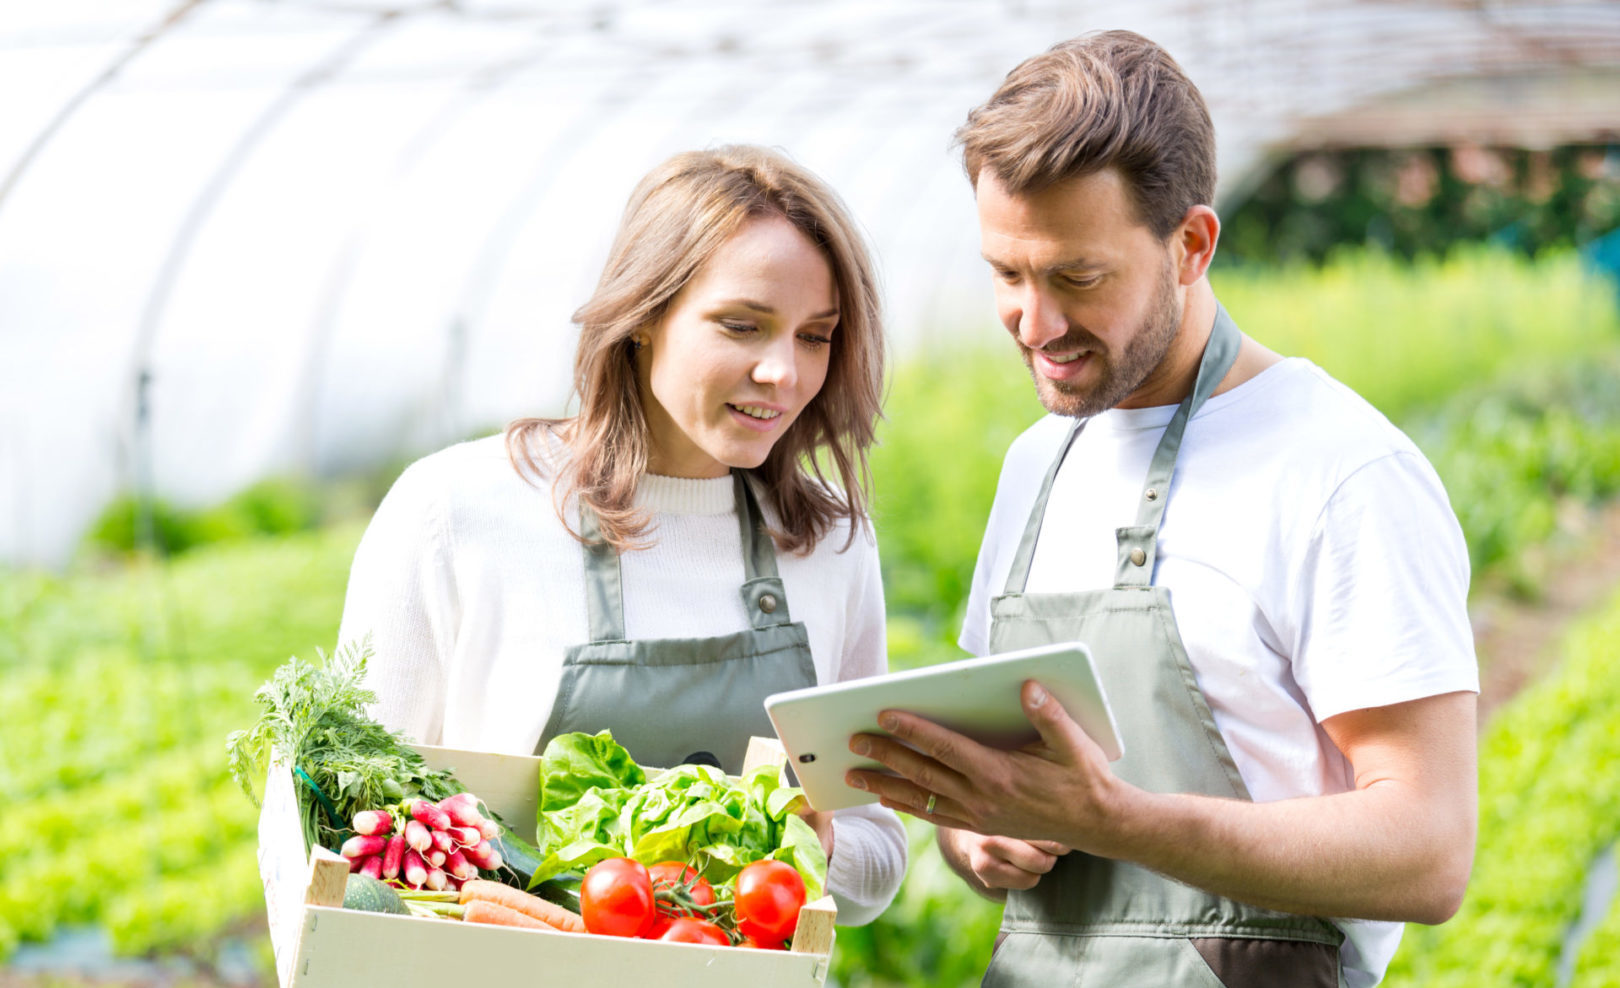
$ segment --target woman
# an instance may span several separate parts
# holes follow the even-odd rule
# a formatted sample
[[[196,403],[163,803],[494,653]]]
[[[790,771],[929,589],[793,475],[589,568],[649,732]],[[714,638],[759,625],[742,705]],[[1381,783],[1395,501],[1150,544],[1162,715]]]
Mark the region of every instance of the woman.
[[[518,420],[501,436],[460,444],[407,468],[376,513],[355,557],[339,640],[370,636],[376,653],[368,672],[382,722],[424,743],[500,752],[537,753],[557,733],[609,729],[642,765],[705,761],[737,773],[749,735],[774,735],[761,701],[775,691],[875,674],[886,669],[883,600],[875,545],[864,512],[865,456],[879,411],[883,352],[876,282],[862,239],[834,192],[782,155],[750,146],[678,154],[644,178],[632,195],[595,294],[574,316],[581,330],[575,363],[576,418]],[[829,851],[829,885],[843,923],[866,923],[888,904],[905,869],[905,832],[892,812],[865,808],[807,816]]]

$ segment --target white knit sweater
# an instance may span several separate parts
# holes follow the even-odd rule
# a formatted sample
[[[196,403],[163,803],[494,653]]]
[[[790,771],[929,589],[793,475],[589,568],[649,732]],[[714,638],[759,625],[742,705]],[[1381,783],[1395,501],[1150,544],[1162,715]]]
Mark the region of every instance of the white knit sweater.
[[[508,461],[502,435],[450,447],[416,462],[403,473],[372,518],[353,563],[339,639],[349,643],[370,634],[374,651],[367,682],[378,693],[377,719],[422,743],[510,754],[532,754],[550,714],[567,648],[588,640],[582,545],[563,528],[548,485],[520,477]],[[622,554],[625,631],[630,639],[712,637],[750,627],[738,590],[745,579],[732,479],[686,479],[647,475],[638,486],[637,505],[651,511],[653,547]],[[806,555],[776,554],[791,616],[807,628],[818,682],[846,681],[886,670],[884,604],[875,542],[864,532],[843,552],[848,529],[840,526]],[[894,813],[872,806],[837,812],[828,881],[842,925],[867,923],[892,901],[906,865],[906,833]],[[569,500],[564,517],[577,520],[577,507]]]

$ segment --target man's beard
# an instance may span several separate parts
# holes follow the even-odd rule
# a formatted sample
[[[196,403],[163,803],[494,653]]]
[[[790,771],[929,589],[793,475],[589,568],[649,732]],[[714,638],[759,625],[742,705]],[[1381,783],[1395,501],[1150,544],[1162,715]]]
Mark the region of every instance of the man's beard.
[[[1182,315],[1174,289],[1173,269],[1167,255],[1152,307],[1137,331],[1126,344],[1117,367],[1096,336],[1083,329],[1073,326],[1065,336],[1051,345],[1057,351],[1081,347],[1091,352],[1088,359],[1100,362],[1100,379],[1095,385],[1083,386],[1050,380],[1035,370],[1031,348],[1021,347],[1021,352],[1035,384],[1038,399],[1050,413],[1083,419],[1112,408],[1135,392],[1164,359],[1179,329]]]

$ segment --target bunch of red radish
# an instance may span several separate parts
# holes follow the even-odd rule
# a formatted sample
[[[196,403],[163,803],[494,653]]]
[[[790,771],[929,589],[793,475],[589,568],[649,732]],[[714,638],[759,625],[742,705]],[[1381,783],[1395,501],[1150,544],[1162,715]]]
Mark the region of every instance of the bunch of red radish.
[[[398,881],[411,888],[436,890],[459,889],[463,882],[479,877],[480,870],[495,871],[503,864],[499,853],[489,842],[499,834],[498,824],[479,813],[477,798],[470,793],[460,793],[435,803],[424,798],[410,799],[390,809],[357,812],[352,823],[355,834],[344,843],[340,853],[350,861],[350,870],[382,881]]]

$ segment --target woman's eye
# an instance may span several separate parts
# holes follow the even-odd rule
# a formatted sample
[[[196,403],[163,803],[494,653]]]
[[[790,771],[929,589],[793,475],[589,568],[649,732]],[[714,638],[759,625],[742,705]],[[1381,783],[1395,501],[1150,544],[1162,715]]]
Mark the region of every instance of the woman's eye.
[[[756,328],[750,323],[727,320],[720,320],[720,325],[730,332],[739,333],[752,333]]]
[[[831,337],[813,333],[802,333],[799,337],[802,343],[813,350],[832,343]]]

